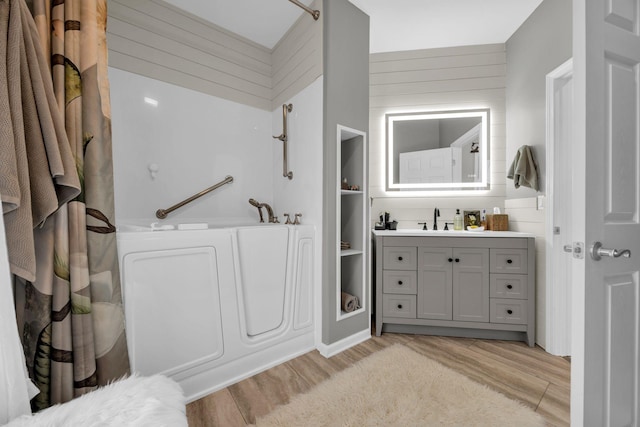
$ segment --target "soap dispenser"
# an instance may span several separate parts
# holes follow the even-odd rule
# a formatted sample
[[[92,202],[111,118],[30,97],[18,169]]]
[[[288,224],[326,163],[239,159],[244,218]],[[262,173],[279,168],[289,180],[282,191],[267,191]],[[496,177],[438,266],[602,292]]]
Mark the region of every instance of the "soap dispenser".
[[[456,213],[454,217],[454,230],[463,230],[463,218],[461,214],[459,209],[456,209]]]

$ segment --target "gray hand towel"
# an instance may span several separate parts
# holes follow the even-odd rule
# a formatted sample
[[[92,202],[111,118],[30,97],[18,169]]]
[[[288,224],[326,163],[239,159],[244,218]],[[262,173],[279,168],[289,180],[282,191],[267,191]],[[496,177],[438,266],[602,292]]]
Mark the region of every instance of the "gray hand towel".
[[[519,148],[511,165],[508,171],[507,178],[515,180],[514,181],[515,188],[522,186],[528,187],[539,191],[538,173],[538,167],[532,152],[529,146],[524,145]]]

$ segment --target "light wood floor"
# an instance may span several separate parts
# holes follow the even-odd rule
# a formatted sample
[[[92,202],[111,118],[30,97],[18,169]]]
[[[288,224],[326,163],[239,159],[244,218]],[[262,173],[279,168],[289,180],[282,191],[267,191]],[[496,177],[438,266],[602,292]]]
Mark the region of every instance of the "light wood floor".
[[[570,362],[563,358],[550,355],[539,347],[531,348],[520,342],[485,340],[385,333],[380,337],[375,337],[328,359],[313,351],[187,405],[187,414],[190,427],[243,426],[255,422],[255,417],[267,414],[279,405],[286,404],[292,396],[309,390],[316,385],[371,354],[395,343],[402,344],[459,372],[466,376],[532,408],[546,419],[549,426],[569,426],[570,378]]]

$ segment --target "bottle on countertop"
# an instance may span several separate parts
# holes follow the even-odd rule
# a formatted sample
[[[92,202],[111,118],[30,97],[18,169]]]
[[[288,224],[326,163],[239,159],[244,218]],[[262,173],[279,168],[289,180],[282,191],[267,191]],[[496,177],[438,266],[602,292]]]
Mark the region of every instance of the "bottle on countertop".
[[[486,211],[484,208],[482,211],[481,217],[481,221],[480,225],[486,229],[487,228]]]
[[[461,214],[459,209],[456,209],[456,213],[454,217],[454,230],[463,230],[463,218]]]

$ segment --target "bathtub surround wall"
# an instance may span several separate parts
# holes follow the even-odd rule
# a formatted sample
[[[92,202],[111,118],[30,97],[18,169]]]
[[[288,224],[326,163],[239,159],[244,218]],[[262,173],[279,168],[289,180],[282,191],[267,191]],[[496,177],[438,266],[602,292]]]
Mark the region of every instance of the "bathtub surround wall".
[[[302,213],[301,222],[307,224],[320,224],[322,220],[322,200],[318,196],[322,191],[322,183],[319,178],[322,174],[322,104],[323,78],[321,77],[288,100],[293,106],[292,112],[288,113],[288,160],[289,170],[293,172],[293,180],[282,177],[282,165],[283,159],[282,142],[272,138],[270,144],[273,150],[272,161],[268,162],[274,169],[272,174],[273,202],[278,208],[278,216],[281,222],[286,222],[283,213],[289,213],[293,221],[295,213]],[[271,127],[276,130],[282,128],[282,107],[274,109],[271,114]]]
[[[322,121],[321,102],[316,95],[301,95],[322,76],[322,14],[318,23],[304,13],[272,50],[263,47],[164,2],[145,0],[133,2],[114,0],[109,7],[110,30],[108,34],[111,72],[118,81],[111,84],[118,100],[128,96],[133,103],[126,106],[134,115],[124,115],[114,127],[120,127],[116,180],[125,188],[132,178],[143,185],[145,192],[127,190],[131,197],[116,193],[118,218],[147,218],[160,207],[167,207],[219,181],[229,174],[234,175],[234,182],[173,213],[172,217],[239,217],[257,218],[257,211],[247,203],[249,197],[269,203],[280,217],[290,210],[302,213],[309,224],[321,209],[308,193],[321,183],[319,147],[312,149],[319,139],[316,124]],[[294,114],[289,121],[290,133],[290,165],[299,170],[290,186],[275,180],[282,161],[282,151],[270,136],[281,133],[282,120],[272,120],[276,110],[281,114],[281,104],[294,102]],[[162,89],[169,100],[155,109],[139,101],[139,94],[152,98],[149,92]],[[149,165],[159,167],[155,180],[151,180]],[[172,110],[170,116],[153,119],[168,108]],[[278,207],[278,203],[294,199],[302,201]],[[163,206],[148,202],[150,197],[162,201]],[[144,121],[145,126],[137,126],[132,116]],[[322,1],[313,3],[314,9],[321,9]],[[134,100],[129,88],[137,93]]]
[[[546,348],[546,288],[545,284],[546,262],[546,244],[545,229],[553,224],[546,224],[544,210],[537,210],[536,195],[544,194],[546,181],[546,140],[545,90],[546,75],[572,57],[572,0],[545,0],[522,25],[506,43],[507,58],[506,125],[507,136],[506,159],[506,167],[508,168],[518,148],[523,144],[532,145],[539,168],[541,187],[541,192],[522,187],[515,189],[512,180],[507,180],[505,211],[509,215],[511,228],[516,231],[530,232],[536,234],[536,295],[537,343]]]
[[[276,147],[271,138],[272,127],[270,113],[256,108],[208,95],[110,67],[112,94],[116,216],[117,220],[146,219],[150,222],[159,221],[154,215],[158,208],[166,208],[222,180],[227,175],[233,175],[234,181],[171,213],[168,218],[241,218],[258,222],[258,211],[247,202],[250,197],[273,205],[273,187],[274,171],[279,170],[271,160]],[[145,102],[145,97],[157,101],[157,106]],[[154,165],[156,169],[155,179],[148,168]]]
[[[380,212],[390,211],[392,219],[399,221],[398,228],[419,228],[418,222],[428,222],[428,228],[432,229],[434,208],[439,207],[441,215],[438,221],[438,229],[444,229],[444,222],[452,222],[456,210],[487,209],[487,213],[491,213],[493,207],[504,208],[505,186],[505,126],[506,54],[504,44],[494,44],[397,52],[370,54],[370,187],[373,204],[371,208],[372,223]],[[385,155],[386,145],[384,121],[385,114],[402,112],[490,108],[490,187],[489,191],[469,192],[385,192]]]

